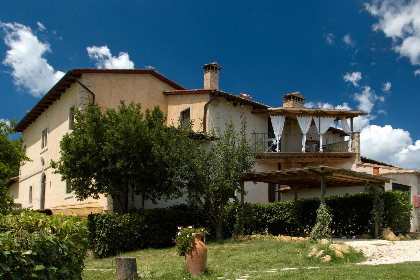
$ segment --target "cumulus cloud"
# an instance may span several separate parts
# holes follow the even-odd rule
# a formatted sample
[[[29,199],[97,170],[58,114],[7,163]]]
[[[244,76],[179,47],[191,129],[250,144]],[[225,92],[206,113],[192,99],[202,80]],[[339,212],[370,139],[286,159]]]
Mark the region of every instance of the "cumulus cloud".
[[[1,118],[0,121],[0,123],[4,123],[8,125],[10,125],[10,120]]]
[[[381,31],[388,37],[392,38],[394,44],[393,49],[401,56],[408,57],[413,65],[420,65],[420,1],[416,0],[407,1],[373,0],[372,3],[365,3],[365,9],[375,17],[378,18],[378,23],[373,25],[373,30],[377,31]]]
[[[384,97],[376,95],[375,91],[370,88],[369,86],[364,86],[363,89],[362,93],[355,93],[354,98],[355,100],[359,102],[358,109],[363,111],[367,113],[371,113],[373,107],[376,101],[378,100],[383,102],[384,101]]]
[[[351,73],[346,73],[343,78],[346,82],[349,82],[353,83],[354,86],[357,87],[359,86],[358,81],[362,79],[361,72],[355,72]]]
[[[334,34],[330,33],[326,35],[323,36],[326,38],[326,44],[329,45],[334,45],[334,41],[335,37]]]
[[[38,30],[43,31],[47,30],[46,29],[44,25],[42,23],[38,22],[37,21],[38,29]]]
[[[11,74],[12,75],[14,84],[18,87],[24,87],[28,89],[30,94],[36,97],[40,97],[48,91],[64,74],[62,71],[55,71],[51,65],[47,63],[47,60],[43,57],[46,53],[51,52],[50,46],[47,41],[44,43],[39,41],[30,28],[19,23],[0,23],[0,25],[5,33],[4,40],[5,44],[11,49],[7,51],[5,58],[2,63],[7,66],[10,66],[13,70]]]
[[[386,93],[390,93],[391,85],[391,83],[389,82],[387,82],[383,84],[382,87],[382,91]]]
[[[112,56],[109,48],[106,45],[101,47],[91,46],[93,47],[87,47],[88,54],[91,59],[96,60],[96,64],[95,64],[98,69],[134,69],[134,62],[130,61],[128,53],[124,52],[120,52],[118,57]]]
[[[420,169],[420,140],[417,140],[414,144],[409,132],[402,129],[396,129],[389,125],[383,127],[375,125],[369,125],[361,130],[360,138],[361,142],[361,154],[367,157],[371,158],[398,166],[410,169]]]
[[[350,34],[346,34],[343,38],[343,40],[346,44],[346,45],[350,47],[354,47],[355,45],[355,41],[351,38]]]
[[[415,76],[420,75],[420,69],[416,70],[415,69],[414,74]]]

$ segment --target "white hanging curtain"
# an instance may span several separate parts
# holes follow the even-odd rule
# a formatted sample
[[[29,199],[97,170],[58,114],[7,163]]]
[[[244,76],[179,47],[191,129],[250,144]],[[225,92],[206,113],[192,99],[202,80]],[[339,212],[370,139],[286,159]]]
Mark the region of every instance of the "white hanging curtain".
[[[323,138],[323,134],[327,131],[334,121],[335,119],[335,117],[314,117],[314,120],[317,128],[320,135],[320,147],[319,151],[322,152],[323,152],[322,143]]]
[[[276,151],[278,152],[280,151],[279,148],[280,141],[284,126],[285,120],[285,116],[270,116],[271,121],[272,125],[276,140],[275,141],[276,147]]]
[[[345,133],[350,135],[348,145],[348,151],[351,152],[352,135],[352,131],[345,117],[342,117],[341,120],[341,125]]]
[[[308,132],[310,128],[312,120],[312,117],[297,116],[297,119],[301,130],[303,135],[302,138],[302,152],[305,152],[306,139],[306,135]]]

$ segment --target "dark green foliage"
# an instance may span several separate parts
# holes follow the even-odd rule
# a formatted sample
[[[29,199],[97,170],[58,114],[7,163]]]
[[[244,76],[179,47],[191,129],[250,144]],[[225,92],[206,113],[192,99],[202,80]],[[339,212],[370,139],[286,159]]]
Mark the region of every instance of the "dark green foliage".
[[[0,213],[0,279],[82,279],[83,262],[85,257],[85,250],[87,243],[87,232],[86,223],[76,216],[47,216],[41,213],[25,211],[15,212],[12,214],[4,215]]]
[[[413,206],[410,200],[409,193],[402,191],[395,191],[391,192],[382,192],[382,198],[385,206],[384,211],[384,217],[383,229],[388,227],[395,231],[399,232],[400,231],[404,233],[410,229],[411,211]]]
[[[129,203],[133,195],[141,195],[143,200],[150,200],[154,203],[160,199],[171,199],[181,196],[184,182],[178,173],[184,171],[184,164],[189,164],[188,157],[196,142],[187,136],[191,133],[188,129],[178,129],[172,126],[165,126],[166,117],[157,106],[151,111],[147,109],[143,115],[140,104],[130,104],[126,106],[122,100],[118,110],[112,109],[101,112],[101,108],[96,104],[89,103],[84,114],[76,109],[75,120],[72,133],[66,133],[60,143],[61,161],[57,163],[51,161],[51,166],[57,170],[53,172],[61,174],[62,178],[70,184],[77,198],[81,200],[91,197],[95,198],[102,194],[113,197],[116,211],[127,213],[130,207]]]
[[[179,226],[203,227],[210,231],[206,238],[211,239],[215,238],[215,228],[209,217],[209,213],[203,208],[185,205],[179,205],[165,208],[142,210],[129,214],[95,214],[89,216],[90,244],[102,258],[122,252],[135,250],[148,247],[160,248],[174,245],[173,240]],[[294,225],[294,235],[307,236],[316,223],[316,213],[320,203],[320,198],[298,199],[296,206],[294,201],[280,202],[268,204],[254,204],[246,203],[241,211],[242,206],[238,203],[228,203],[225,209],[225,219],[223,225],[223,236],[228,237],[238,234],[240,227],[239,220],[243,212],[245,234],[263,233],[267,231],[268,223],[286,222]],[[366,233],[373,234],[371,217],[372,203],[372,197],[366,193],[355,193],[357,194],[326,197],[326,203],[333,217],[331,224],[332,235],[356,235]],[[411,206],[406,193],[399,191],[382,193],[385,203],[384,227],[390,227],[393,231],[410,225]]]
[[[150,247],[158,248],[172,246],[174,238],[177,232],[178,226],[189,225],[196,227],[202,227],[211,224],[202,210],[193,208],[186,205],[178,205],[165,208],[161,208],[145,210],[139,210],[138,212],[126,214],[92,214],[88,216],[88,225],[90,233],[89,238],[89,244],[101,258],[124,252]]]
[[[8,190],[6,184],[12,177],[19,175],[19,165],[25,161],[30,159],[25,156],[25,153],[22,148],[22,144],[23,142],[22,138],[18,139],[9,139],[11,134],[15,133],[14,128],[16,124],[16,120],[12,120],[9,125],[1,121],[0,122],[0,210],[9,210],[13,205],[13,199],[9,195]]]

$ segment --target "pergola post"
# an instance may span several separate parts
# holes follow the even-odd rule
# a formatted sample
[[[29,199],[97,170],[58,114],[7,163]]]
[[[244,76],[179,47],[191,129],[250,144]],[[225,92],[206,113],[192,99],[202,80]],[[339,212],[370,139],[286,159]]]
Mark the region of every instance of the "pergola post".
[[[326,180],[325,176],[322,176],[321,179],[321,204],[325,204],[325,200],[326,186]]]
[[[377,215],[375,214],[375,239],[378,239],[379,235],[379,224]],[[377,191],[378,185],[376,185],[374,186],[375,190],[375,193],[377,193]]]
[[[241,217],[241,230],[240,234],[243,235],[244,235],[244,216],[243,218],[244,212],[243,214],[244,208],[244,181],[242,180],[240,181],[241,193],[241,209],[242,207],[241,212],[242,210]]]

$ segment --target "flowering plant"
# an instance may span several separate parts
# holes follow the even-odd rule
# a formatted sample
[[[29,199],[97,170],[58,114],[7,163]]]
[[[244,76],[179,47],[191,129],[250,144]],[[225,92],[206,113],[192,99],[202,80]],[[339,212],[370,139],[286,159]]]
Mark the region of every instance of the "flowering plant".
[[[175,238],[176,247],[178,255],[183,256],[185,256],[186,251],[187,252],[191,252],[193,248],[193,244],[195,237],[197,233],[201,233],[203,236],[209,232],[206,229],[202,228],[198,228],[194,229],[191,225],[186,228],[179,226],[178,229],[177,234]]]

